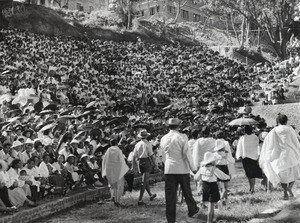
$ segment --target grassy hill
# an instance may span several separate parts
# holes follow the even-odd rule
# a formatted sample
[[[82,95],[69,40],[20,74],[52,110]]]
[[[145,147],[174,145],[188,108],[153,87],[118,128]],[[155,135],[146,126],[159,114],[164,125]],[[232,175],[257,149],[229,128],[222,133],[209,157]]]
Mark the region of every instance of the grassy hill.
[[[83,27],[78,24],[71,24],[64,20],[58,13],[51,9],[36,5],[27,6],[19,12],[11,16],[7,17],[9,23],[9,27],[13,28],[17,28],[21,30],[26,30],[31,32],[52,35],[62,35],[78,37],[83,37],[85,30]]]

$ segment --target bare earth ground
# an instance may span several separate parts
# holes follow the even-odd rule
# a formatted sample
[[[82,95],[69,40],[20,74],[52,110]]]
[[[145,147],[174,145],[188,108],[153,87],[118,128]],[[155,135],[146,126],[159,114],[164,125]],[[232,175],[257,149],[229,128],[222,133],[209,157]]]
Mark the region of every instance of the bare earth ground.
[[[138,191],[134,191],[131,193],[127,193],[120,201],[128,206],[125,208],[117,208],[111,203],[104,203],[103,205],[99,205],[95,202],[77,207],[65,212],[46,219],[41,219],[37,222],[56,223],[92,223],[96,222],[111,223],[143,223],[154,223],[166,222],[165,213],[164,182],[161,182],[151,186],[152,192],[157,193],[158,197],[154,201],[150,202],[147,194],[144,200],[148,205],[143,207],[137,206]],[[266,193],[260,184],[261,180],[257,180],[256,191],[254,194],[249,194],[248,183],[240,162],[236,163],[236,174],[230,183],[230,190],[232,194],[229,197],[228,204],[221,210],[216,210],[217,219],[218,223],[233,222],[246,222],[251,219],[260,217],[260,213],[264,210],[270,208],[281,209],[289,203],[289,201],[282,201],[282,192],[278,189],[270,193]],[[200,214],[193,218],[188,218],[187,213],[187,207],[185,203],[181,204],[177,204],[177,222],[186,223],[201,223],[206,221],[206,213],[207,209],[201,209]],[[201,201],[201,197],[196,195],[195,184],[193,181],[192,184],[194,197],[198,203]],[[295,186],[299,189],[299,183]],[[296,197],[300,195],[296,191]]]

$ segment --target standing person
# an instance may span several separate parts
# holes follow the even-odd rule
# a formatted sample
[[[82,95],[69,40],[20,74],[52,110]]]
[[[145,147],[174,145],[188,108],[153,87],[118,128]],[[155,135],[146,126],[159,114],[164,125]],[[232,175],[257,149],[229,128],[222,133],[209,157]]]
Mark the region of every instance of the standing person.
[[[107,178],[107,180],[110,186],[111,192],[112,195],[114,199],[114,203],[117,207],[121,206],[120,202],[120,198],[123,194],[124,190],[124,176],[129,169],[125,161],[124,156],[121,150],[118,146],[118,141],[116,137],[110,140],[110,145],[112,146],[108,148],[104,155],[102,163],[102,176]]]
[[[258,163],[259,153],[260,155],[259,139],[252,131],[252,126],[246,124],[245,129],[245,134],[241,136],[239,140],[238,139],[236,154],[236,159],[242,159],[242,164],[249,182],[250,188],[250,193],[254,193],[255,183],[255,178],[263,178],[262,175],[262,171]]]
[[[229,143],[223,139],[217,139],[215,143],[215,147],[214,150],[217,154],[221,156],[221,159],[216,162],[216,167],[226,174],[230,176],[233,174],[232,171],[232,167],[235,162],[235,160],[232,156],[232,155]],[[222,205],[226,205],[226,203],[228,196],[228,183],[231,179],[218,179],[220,188],[221,190],[221,198],[219,202],[218,203],[219,208],[223,207],[222,206]]]
[[[146,190],[150,197],[150,201],[151,201],[157,196],[156,194],[152,194],[150,190],[149,180],[149,176],[152,169],[152,166],[155,166],[155,162],[154,155],[152,148],[152,144],[146,139],[151,135],[145,130],[142,130],[138,135],[138,136],[141,140],[136,144],[133,153],[135,162],[133,162],[134,166],[134,169],[138,169],[138,170],[142,175],[142,179],[139,198],[138,205],[146,205],[143,201],[143,197],[145,190]]]
[[[283,189],[284,194],[283,199],[286,200],[290,197],[294,197],[292,190],[295,180],[299,178],[300,174],[300,144],[298,140],[297,135],[295,131],[291,126],[287,125],[288,119],[286,115],[281,114],[276,118],[277,126],[271,130],[265,138],[262,147],[259,163],[268,179],[275,187],[280,183]]]
[[[193,197],[191,190],[190,183],[190,170],[196,173],[191,162],[188,158],[188,137],[184,134],[179,133],[181,122],[178,118],[170,118],[166,123],[169,127],[170,131],[162,137],[160,144],[165,156],[165,167],[164,171],[165,175],[165,186],[166,208],[166,218],[169,223],[176,221],[176,202],[178,185],[180,185],[183,194],[188,207],[188,216],[192,217],[199,212],[199,207],[197,207],[196,202]]]
[[[216,161],[217,161],[222,158],[218,155],[210,152],[206,152],[204,155],[204,158],[200,168],[196,174],[194,175],[195,180],[201,180],[203,185],[202,190],[203,190],[203,194],[202,201],[205,202],[209,202],[207,217],[207,223],[210,223],[215,222],[214,215],[214,209],[215,203],[219,201],[220,199],[220,195],[217,182],[218,179],[225,180],[229,180],[230,176],[221,171],[219,168],[216,168]]]
[[[203,159],[205,152],[212,152],[214,151],[215,143],[216,139],[212,138],[210,132],[210,127],[206,126],[202,128],[200,134],[201,135],[199,139],[193,144],[192,149],[192,153],[193,161],[196,169],[197,171],[200,167],[200,163],[204,160]],[[201,187],[201,181],[197,182],[197,191],[198,195],[200,195],[202,190]]]

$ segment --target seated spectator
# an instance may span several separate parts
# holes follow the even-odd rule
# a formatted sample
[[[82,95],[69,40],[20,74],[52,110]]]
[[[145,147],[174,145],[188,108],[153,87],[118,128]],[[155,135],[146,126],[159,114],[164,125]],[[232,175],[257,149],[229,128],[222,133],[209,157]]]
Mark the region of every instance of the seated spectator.
[[[82,172],[75,164],[76,160],[75,161],[76,157],[72,154],[70,154],[67,158],[66,163],[64,165],[65,169],[71,174],[73,182],[73,186],[72,188],[79,186],[82,181],[80,180],[82,180],[80,174],[81,176]]]
[[[36,203],[27,198],[28,193],[26,194],[23,188],[27,188],[18,180],[19,175],[14,172],[18,172],[22,165],[21,161],[17,159],[15,159],[14,161],[13,159],[11,170],[2,172],[2,182],[4,182],[6,187],[10,189],[8,192],[10,201],[14,206],[19,207],[23,206],[25,202],[26,203],[30,206],[36,206]],[[28,190],[25,191],[28,192]]]

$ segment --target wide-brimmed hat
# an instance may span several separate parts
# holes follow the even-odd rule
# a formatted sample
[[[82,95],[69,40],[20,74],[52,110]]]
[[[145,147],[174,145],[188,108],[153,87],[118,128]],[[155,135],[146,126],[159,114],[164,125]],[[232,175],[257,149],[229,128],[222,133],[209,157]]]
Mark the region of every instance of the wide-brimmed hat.
[[[75,143],[79,144],[79,141],[77,139],[73,139],[70,143],[71,144]]]
[[[259,139],[262,141],[264,141],[265,138],[268,134],[268,132],[264,131],[259,134]]]
[[[68,160],[68,159],[73,157],[76,158],[76,156],[72,154],[71,154],[67,156],[66,160]]]
[[[86,157],[90,157],[86,154],[82,154],[80,158],[80,160],[81,160]]]
[[[151,134],[146,131],[148,130],[142,130],[138,135],[139,138],[145,138],[151,135]]]
[[[214,151],[218,151],[226,147],[225,146],[224,140],[217,139],[215,142],[215,144]]]
[[[0,159],[0,171],[6,171],[8,167],[8,165],[4,160]]]
[[[15,141],[14,141],[11,147],[12,148],[19,147],[17,146],[21,146],[24,144],[22,143],[18,140],[17,140]]]
[[[181,120],[177,118],[170,118],[166,123],[166,125],[171,126],[178,126],[182,124]]]
[[[204,158],[202,164],[205,165],[212,163],[220,159],[220,157],[216,154],[210,152],[206,152],[204,155]]]
[[[28,137],[24,144],[32,144],[33,146],[34,142],[34,141],[29,138]]]

